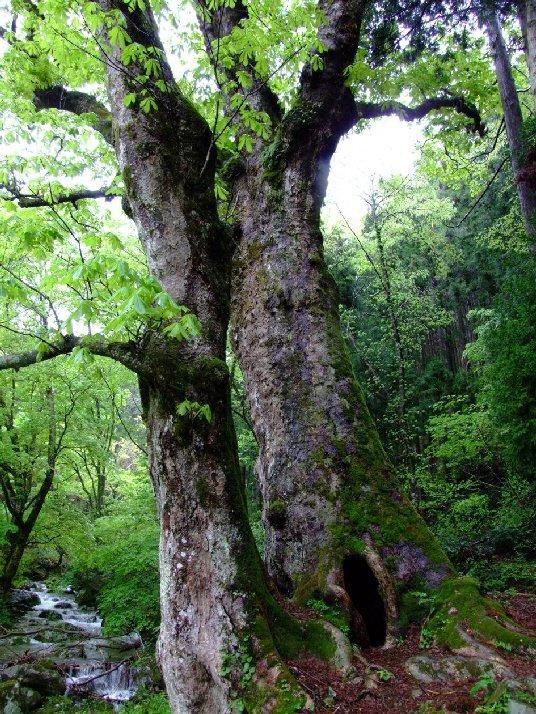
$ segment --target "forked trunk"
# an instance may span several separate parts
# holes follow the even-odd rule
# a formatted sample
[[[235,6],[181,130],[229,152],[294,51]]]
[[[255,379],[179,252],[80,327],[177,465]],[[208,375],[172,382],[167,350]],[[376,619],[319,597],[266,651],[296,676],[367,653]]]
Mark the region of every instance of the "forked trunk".
[[[127,71],[119,65],[121,52],[115,49],[116,64],[107,64],[117,154],[132,211],[153,275],[176,302],[189,308],[199,319],[202,334],[186,343],[167,338],[160,330],[148,331],[140,348],[140,386],[148,432],[148,450],[160,521],[161,627],[158,651],[173,714],[222,714],[230,711],[233,694],[252,711],[294,711],[306,700],[280,656],[299,654],[312,634],[311,649],[328,657],[336,649],[333,640],[320,625],[305,628],[285,614],[267,588],[264,571],[247,522],[244,493],[231,414],[229,378],[224,356],[229,315],[231,244],[229,232],[219,221],[214,192],[214,154],[208,125],[178,91],[165,60],[150,8],[130,7],[115,0],[101,0],[105,9],[121,8],[132,40],[160,51],[160,85],[151,87],[156,106],[148,113],[125,98],[134,85],[132,64]],[[212,416],[208,419],[198,408],[209,404]],[[178,406],[188,401],[191,408],[179,415]]]

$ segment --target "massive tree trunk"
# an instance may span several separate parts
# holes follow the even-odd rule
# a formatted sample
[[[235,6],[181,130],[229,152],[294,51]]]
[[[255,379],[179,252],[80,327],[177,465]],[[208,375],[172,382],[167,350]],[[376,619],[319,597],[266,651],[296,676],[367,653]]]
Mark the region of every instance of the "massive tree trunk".
[[[260,453],[258,467],[262,487],[267,567],[281,591],[302,600],[320,595],[342,606],[356,626],[360,639],[379,644],[394,635],[403,594],[413,588],[437,586],[451,571],[450,562],[427,527],[403,495],[384,451],[349,361],[340,326],[337,289],[324,261],[319,214],[324,197],[330,160],[339,139],[359,118],[381,115],[382,109],[374,105],[356,105],[345,83],[345,69],[356,52],[363,2],[319,3],[328,20],[318,33],[325,47],[320,72],[307,65],[302,74],[299,97],[294,107],[283,117],[268,145],[260,146],[243,162],[243,172],[234,185],[242,237],[234,259],[232,337],[242,368]]]
[[[325,189],[327,155],[317,152],[308,140],[319,136],[314,125],[309,136],[301,129],[302,146],[286,155],[282,137],[295,137],[291,126],[283,127],[271,146],[251,157],[235,187],[242,236],[234,258],[232,302],[232,336],[243,374],[260,455],[257,467],[263,495],[263,520],[266,532],[265,557],[268,569],[281,591],[301,602],[320,597],[344,610],[357,641],[377,645],[391,642],[398,629],[420,615],[411,591],[436,589],[441,607],[435,620],[439,640],[456,649],[464,646],[463,624],[470,616],[472,632],[486,632],[485,637],[511,637],[507,630],[489,619],[475,585],[457,579],[444,550],[407,498],[384,451],[347,354],[339,319],[338,292],[323,257],[320,211]],[[271,163],[272,156],[279,156],[279,166]]]
[[[401,489],[384,452],[348,358],[339,322],[337,289],[324,261],[319,223],[322,195],[316,179],[318,168],[303,158],[284,168],[275,184],[244,179],[240,194],[242,238],[235,261],[232,334],[243,372],[260,452],[258,468],[262,486],[266,535],[266,563],[281,591],[306,599],[315,594],[336,600],[352,611],[349,583],[351,564],[362,558],[375,575],[385,611],[383,639],[394,631],[398,610],[396,589],[403,591],[425,584],[436,586],[451,570],[449,562],[427,527],[401,493]]]
[[[445,603],[456,591],[451,563],[434,536],[401,491],[401,487],[380,443],[376,429],[351,366],[340,327],[337,289],[324,261],[319,213],[325,194],[330,160],[341,136],[360,120],[395,112],[406,119],[419,118],[438,107],[454,107],[472,119],[478,132],[482,129],[477,113],[458,99],[427,100],[418,108],[354,102],[344,73],[358,46],[361,17],[367,4],[356,0],[318,3],[326,19],[318,34],[323,46],[320,68],[307,64],[303,70],[296,103],[285,115],[274,109],[275,97],[257,92],[253,105],[269,114],[275,131],[269,141],[258,141],[252,153],[243,159],[232,185],[242,234],[233,264],[232,337],[244,375],[255,432],[260,450],[258,469],[263,495],[263,519],[266,532],[265,563],[281,591],[301,601],[320,596],[343,608],[359,639],[376,645],[391,640],[399,624],[411,618],[411,590],[444,587]],[[237,23],[246,11],[238,3],[226,20],[213,16],[211,25],[201,24],[207,41],[214,41],[219,26]],[[465,598],[481,619],[486,615],[475,589]],[[450,645],[459,646],[464,642],[452,622],[451,613]],[[441,618],[449,611],[459,612],[446,603]]]
[[[180,343],[150,331],[141,348],[140,386],[147,428],[150,465],[161,528],[160,553],[162,621],[158,651],[173,712],[228,713],[233,691],[255,711],[305,702],[301,691],[280,659],[280,653],[297,655],[312,634],[311,648],[328,656],[335,648],[330,635],[318,625],[304,628],[283,612],[267,588],[263,568],[249,528],[230,405],[230,390],[225,355],[229,310],[231,243],[229,232],[218,217],[214,192],[214,157],[209,126],[175,88],[168,64],[160,59],[161,79],[167,84],[166,93],[152,86],[156,106],[148,113],[124,100],[132,87],[132,67],[127,71],[117,62],[106,62],[117,154],[131,209],[147,254],[150,270],[177,304],[185,305],[200,319],[201,335],[193,341]],[[151,10],[128,10],[120,3],[131,39],[162,51]],[[187,399],[194,407],[180,415],[176,407]],[[208,403],[212,417],[206,420],[197,407]],[[106,10],[116,4],[103,1]]]
[[[494,63],[500,97],[503,109],[513,172],[525,228],[530,240],[530,247],[532,252],[536,252],[536,147],[528,145],[523,133],[523,119],[516,87],[508,54],[497,14],[490,10],[483,10],[481,17],[488,39]]]
[[[345,83],[345,71],[355,52],[361,15],[366,3],[358,0],[320,2],[329,24],[320,35],[325,47],[322,70],[305,67],[298,104],[283,120],[265,81],[254,81],[258,104],[279,126],[269,145],[257,144],[235,184],[242,236],[235,264],[235,341],[244,368],[261,454],[270,568],[283,590],[331,595],[344,605],[355,624],[372,643],[380,643],[394,629],[398,597],[414,586],[436,585],[451,570],[448,561],[426,527],[401,494],[349,364],[339,324],[337,291],[323,260],[319,216],[329,162],[340,136],[359,119],[394,112],[416,119],[436,107],[461,107],[459,98],[427,100],[417,108],[356,103]],[[317,624],[302,626],[285,614],[268,588],[247,521],[231,416],[227,370],[224,361],[229,308],[232,240],[217,215],[214,193],[214,152],[209,127],[177,88],[164,55],[151,11],[145,3],[99,0],[103,9],[121,12],[130,39],[159,62],[159,71],[147,80],[143,65],[122,66],[119,48],[104,48],[116,151],[131,211],[147,254],[150,270],[176,302],[186,306],[200,318],[201,336],[185,344],[150,329],[138,345],[130,346],[127,364],[138,371],[147,426],[151,469],[161,526],[162,626],[158,649],[173,712],[228,712],[234,690],[252,711],[295,711],[306,702],[279,655],[295,656],[305,648],[327,657],[334,653],[335,641]],[[17,360],[5,357],[4,368],[36,362],[35,353],[25,353]],[[67,351],[74,340],[65,339],[42,359]],[[236,2],[234,8],[218,8],[240,20],[245,8]],[[196,411],[196,403],[211,405],[210,422]],[[177,406],[186,399],[194,408],[179,415]],[[94,352],[113,356],[112,350],[96,346]],[[110,135],[108,124],[99,127],[104,136]],[[463,109],[475,122],[475,109]]]

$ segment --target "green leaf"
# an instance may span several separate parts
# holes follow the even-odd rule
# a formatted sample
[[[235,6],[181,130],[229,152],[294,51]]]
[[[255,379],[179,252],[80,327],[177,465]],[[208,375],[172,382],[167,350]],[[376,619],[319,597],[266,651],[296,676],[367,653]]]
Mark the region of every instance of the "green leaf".
[[[140,107],[146,114],[153,110],[157,110],[158,106],[155,100],[150,96],[145,96],[140,102]]]
[[[139,294],[135,294],[132,299],[132,306],[138,315],[145,315],[147,312],[147,307],[142,299]]]
[[[109,29],[109,35],[110,43],[120,48],[124,48],[132,42],[132,41],[128,33],[124,28],[119,25],[115,25]]]

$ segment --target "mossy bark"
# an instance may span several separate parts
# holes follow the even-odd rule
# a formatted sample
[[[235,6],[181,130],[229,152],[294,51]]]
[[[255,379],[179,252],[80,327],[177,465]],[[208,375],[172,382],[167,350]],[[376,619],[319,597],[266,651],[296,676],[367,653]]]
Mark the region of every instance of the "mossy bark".
[[[229,712],[234,699],[248,705],[248,711],[293,711],[284,707],[284,702],[306,705],[305,695],[284,663],[284,657],[297,656],[305,649],[328,658],[334,653],[335,645],[328,633],[312,622],[306,628],[285,613],[266,585],[265,573],[249,527],[231,412],[228,373],[223,359],[193,360],[181,368],[173,345],[162,344],[160,365],[153,351],[152,376],[142,378],[142,391],[148,434],[150,465],[161,526],[160,559],[162,623],[158,645],[158,654],[173,712]],[[191,414],[177,415],[176,404],[185,399],[209,404],[213,415],[211,422]]]
[[[196,314],[201,324],[201,336],[186,343],[170,339],[155,327],[148,330],[139,344],[139,381],[148,433],[149,460],[161,528],[160,555],[162,621],[158,650],[172,712],[179,714],[194,712],[216,714],[231,711],[233,699],[241,699],[249,712],[293,711],[307,699],[284,663],[284,656],[296,656],[305,648],[327,658],[335,652],[335,640],[319,625],[303,626],[284,612],[267,586],[265,572],[249,527],[230,404],[230,390],[225,354],[230,299],[231,239],[218,217],[214,193],[214,155],[208,125],[174,87],[169,66],[161,59],[161,74],[169,89],[164,93],[151,86],[157,105],[149,114],[124,99],[132,88],[132,64],[127,71],[120,64],[120,50],[114,50],[115,62],[106,64],[117,156],[125,181],[128,200],[144,246],[151,271],[174,300]],[[101,0],[105,9],[121,8],[132,40],[163,52],[150,9],[130,8],[113,0]],[[211,420],[191,412],[179,414],[176,407],[185,400],[211,406]]]
[[[241,225],[241,241],[234,258],[232,313],[232,337],[244,375],[254,428],[260,451],[258,466],[263,498],[263,520],[266,531],[265,558],[268,570],[282,593],[304,603],[313,596],[342,606],[351,622],[355,607],[345,587],[343,567],[348,556],[361,555],[373,573],[385,606],[387,642],[391,642],[396,631],[420,615],[412,607],[407,594],[415,590],[435,591],[443,582],[457,583],[456,575],[443,548],[404,494],[395,472],[384,451],[348,355],[339,321],[337,289],[324,261],[319,211],[324,196],[327,171],[325,156],[306,149],[290,155],[279,134],[272,145],[250,158],[235,190]]]
[[[324,262],[317,201],[307,190],[309,177],[302,172],[286,170],[282,183],[284,190],[275,209],[270,185],[243,200],[242,224],[243,236],[235,261],[232,334],[245,379],[256,436],[260,445],[259,470],[263,494],[267,568],[282,592],[305,600],[314,595],[331,598],[343,595],[342,564],[346,556],[355,553],[365,556],[383,589],[391,621],[395,620],[397,592],[428,584],[436,585],[451,571],[450,562],[418,514],[402,494],[401,487],[381,445],[348,356],[339,323],[337,290]]]

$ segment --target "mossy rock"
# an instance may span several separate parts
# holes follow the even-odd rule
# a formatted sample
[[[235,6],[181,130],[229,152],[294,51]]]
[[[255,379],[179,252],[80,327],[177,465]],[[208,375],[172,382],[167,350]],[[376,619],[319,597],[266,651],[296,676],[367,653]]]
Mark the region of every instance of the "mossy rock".
[[[0,704],[3,714],[24,714],[35,711],[43,702],[43,696],[34,690],[28,687],[22,686],[18,679],[10,679],[0,683]]]
[[[46,696],[62,694],[65,690],[65,683],[64,678],[59,672],[53,662],[49,660],[16,665],[9,667],[2,672],[2,678],[6,677],[11,681],[15,680],[22,686],[29,688],[36,691],[40,694]]]
[[[456,656],[449,656],[436,659],[426,655],[417,655],[408,659],[405,664],[406,671],[420,683],[429,684],[435,682],[468,681],[474,680],[487,673],[494,673],[504,675],[510,674],[506,668],[484,659]]]
[[[5,703],[9,695],[13,689],[17,684],[17,679],[11,678],[4,681],[0,683],[0,703]]]
[[[44,610],[39,614],[39,618],[44,619],[50,621],[60,621],[63,619],[61,613],[53,610]]]

